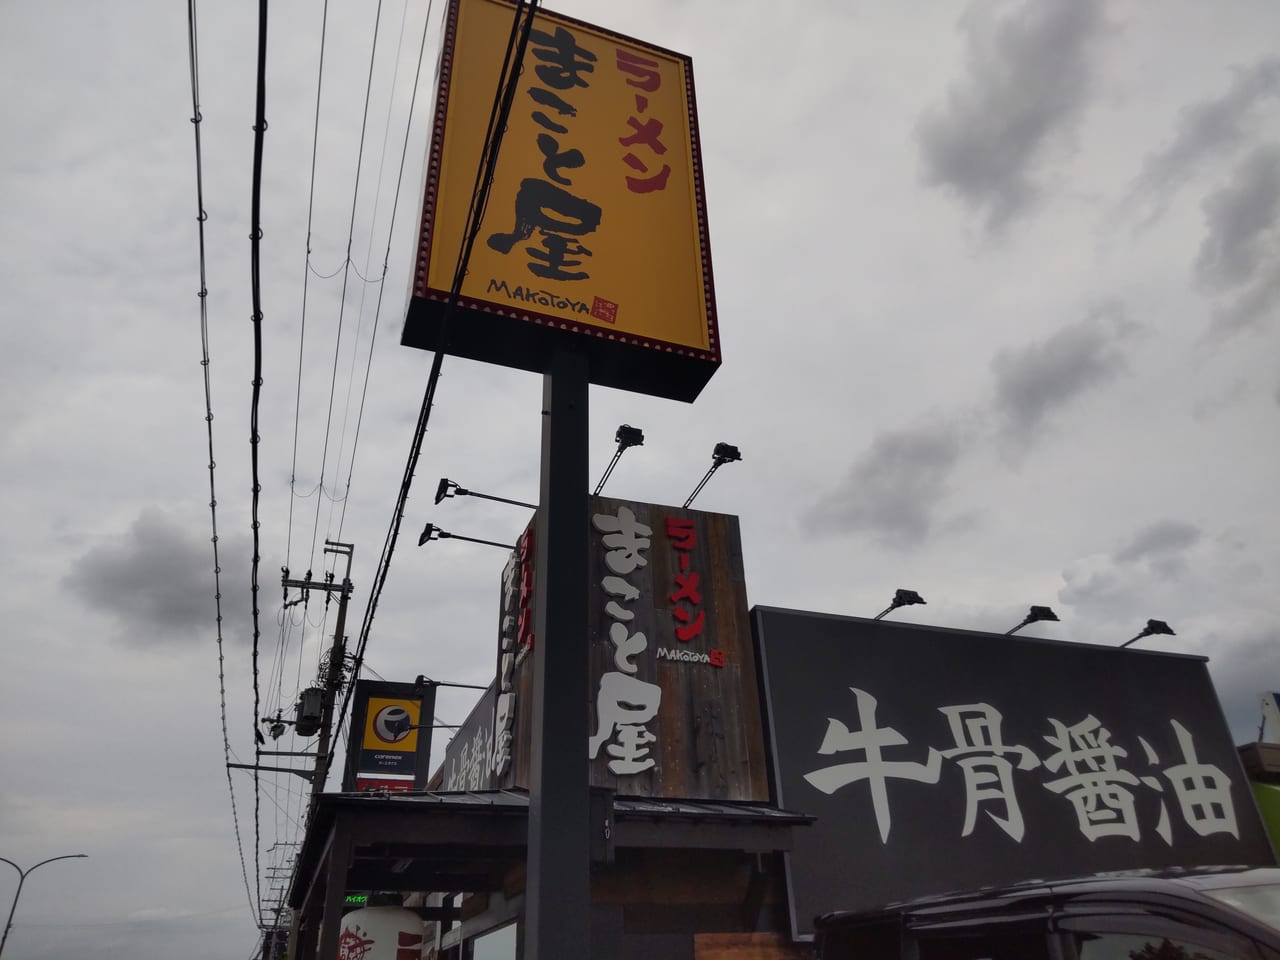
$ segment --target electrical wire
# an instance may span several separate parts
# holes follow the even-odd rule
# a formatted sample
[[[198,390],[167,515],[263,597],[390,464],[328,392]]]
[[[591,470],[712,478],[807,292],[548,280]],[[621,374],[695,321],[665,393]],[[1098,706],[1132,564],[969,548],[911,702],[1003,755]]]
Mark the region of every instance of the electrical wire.
[[[306,250],[301,307],[297,379],[296,384],[293,444],[290,479],[290,497],[287,524],[286,549],[286,569],[291,563],[292,532],[300,414],[300,404],[305,340],[308,279],[311,272],[311,246],[318,144],[318,135],[327,24],[328,0],[325,0],[323,7],[315,110],[313,124],[313,137],[307,221]]]
[[[391,128],[391,117],[395,99],[395,80],[398,76],[403,52],[403,44],[409,3],[405,0],[402,6],[402,15],[396,49],[396,56],[391,72],[391,94],[388,98],[383,140],[377,166],[378,176],[375,187],[372,214],[364,263],[367,274],[372,254],[378,207],[382,194],[383,178]],[[365,304],[370,283],[353,263],[351,268],[365,283],[361,290],[357,314],[358,322],[347,379],[343,410],[343,420],[339,439],[337,463],[340,468],[350,419],[351,403],[361,332],[364,326]],[[347,480],[342,499],[344,506],[341,523],[345,518],[345,503],[349,495],[355,460],[355,447],[353,443]],[[331,500],[326,527],[328,537],[339,540],[342,534],[333,535],[333,517],[335,500]],[[370,340],[369,356],[371,360],[379,316],[376,310],[374,318],[374,328]],[[393,201],[388,239],[390,243],[399,191]],[[424,24],[430,24],[431,6],[429,2]],[[373,282],[381,285],[385,279],[386,270],[384,265],[383,275]],[[409,114],[411,120],[413,103],[411,98]]]
[[[331,538],[341,541],[364,413],[373,354],[386,284],[382,283],[387,273],[407,154],[407,147],[412,128],[414,109],[419,88],[427,38],[430,29],[434,0],[429,0],[424,20],[413,86],[407,113],[395,194],[392,203],[382,275],[379,279],[379,292],[370,339],[346,482],[337,532]],[[353,348],[352,358],[353,366],[348,382],[348,393],[344,406],[344,417],[338,457],[340,463],[348,422],[347,418],[350,408],[350,384],[354,382],[354,365],[356,352]],[[385,163],[387,138],[390,128],[390,102],[379,164],[379,176],[374,205],[376,213],[377,198],[381,196],[381,173]],[[402,11],[402,20],[395,67],[392,74],[393,82],[392,99],[394,99],[394,79],[397,75],[403,40],[405,14],[408,6],[407,1]],[[328,605],[320,627],[322,635],[327,625]],[[327,524],[327,530],[332,531],[332,505]],[[363,290],[359,314],[363,315]],[[372,245],[372,228],[370,234],[370,249]],[[357,677],[353,671],[352,684]],[[355,340],[359,343],[359,329]],[[366,266],[369,254],[367,250]]]
[[[231,750],[227,718],[224,641],[222,631],[219,541],[217,530],[217,510],[210,363],[207,302],[208,298],[204,223],[208,220],[203,201],[203,183],[201,129],[202,117],[199,102],[198,36],[195,0],[188,0],[188,39],[193,112],[191,119],[194,133],[200,286],[198,293],[207,443],[210,499],[211,537],[213,558],[216,637],[221,728],[224,751],[224,765],[231,805],[233,826],[245,890],[251,912],[256,921],[259,917],[248,879],[231,768]]]
[[[539,0],[517,0],[502,69],[490,116],[480,163],[478,167],[470,207],[448,300],[442,318],[441,343],[435,352],[392,519],[375,574],[374,582],[362,622],[352,677],[358,677],[379,598],[386,580],[435,397],[447,341],[449,320],[458,300],[468,262],[482,223],[483,215],[516,88],[520,65],[523,61]],[[339,715],[339,724],[344,719],[354,683],[347,688]],[[331,766],[337,743],[330,750],[323,769],[327,771]]]
[[[428,31],[434,0],[429,0],[423,28],[415,75],[415,80],[410,100],[397,177],[397,184],[391,207],[392,211],[387,234],[387,244],[382,265],[382,280],[387,276],[391,248],[402,186],[414,108],[419,87]],[[387,285],[382,283],[379,289],[355,428],[346,487],[348,494],[353,475],[364,412],[374,350],[384,295]],[[341,539],[345,521],[347,501],[344,497],[336,539]]]
[[[261,221],[261,195],[264,137],[267,127],[265,116],[268,0],[259,0],[258,20],[257,68],[251,201],[250,262],[254,359],[250,415],[252,560],[251,577],[253,702],[252,735],[257,759],[258,718],[260,710],[259,659],[260,628],[258,608],[260,547],[259,499],[261,487],[259,477],[259,438],[258,423],[262,376],[262,318],[260,251],[262,234]],[[261,803],[259,765],[255,758],[254,769],[254,824],[255,840],[254,859],[256,888],[260,923],[261,887],[260,862],[260,809]]]
[[[367,125],[382,6],[382,0],[378,0],[376,11],[358,150],[342,286],[339,304],[339,311],[325,429],[325,433],[320,470],[320,477],[323,483],[326,470],[337,374],[341,345],[346,296],[349,279],[355,220],[357,211]],[[319,529],[320,500],[317,498],[310,557],[313,558]]]
[[[369,112],[381,20],[382,0],[379,1],[376,8],[357,155],[346,251],[342,267],[343,277],[339,303],[339,308],[320,467],[320,476],[322,493],[329,452],[334,403],[341,350],[347,292],[351,272],[355,269],[351,257],[361,178]],[[313,566],[318,535],[321,500],[316,498],[310,553],[310,562]],[[327,603],[321,626],[322,635],[327,632]],[[333,500],[330,496],[329,526],[331,527]],[[340,463],[341,445],[337,456]],[[327,562],[322,557],[322,566]]]

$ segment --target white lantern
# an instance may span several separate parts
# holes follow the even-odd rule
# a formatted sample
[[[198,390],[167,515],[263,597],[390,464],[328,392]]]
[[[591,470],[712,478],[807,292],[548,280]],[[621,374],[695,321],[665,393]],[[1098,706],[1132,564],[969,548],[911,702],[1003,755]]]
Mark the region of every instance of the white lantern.
[[[338,944],[337,960],[420,960],[424,943],[422,919],[415,912],[401,907],[380,906],[358,909],[347,914],[342,918]]]

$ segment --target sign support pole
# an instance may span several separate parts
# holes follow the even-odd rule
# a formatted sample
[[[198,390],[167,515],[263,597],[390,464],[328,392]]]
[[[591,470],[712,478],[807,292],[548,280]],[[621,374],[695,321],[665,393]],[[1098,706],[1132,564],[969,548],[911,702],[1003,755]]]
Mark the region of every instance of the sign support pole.
[[[534,641],[525,953],[526,960],[586,960],[590,954],[591,914],[590,872],[589,729],[589,669],[588,366],[585,355],[559,350],[544,377],[540,491],[536,549],[536,625]]]

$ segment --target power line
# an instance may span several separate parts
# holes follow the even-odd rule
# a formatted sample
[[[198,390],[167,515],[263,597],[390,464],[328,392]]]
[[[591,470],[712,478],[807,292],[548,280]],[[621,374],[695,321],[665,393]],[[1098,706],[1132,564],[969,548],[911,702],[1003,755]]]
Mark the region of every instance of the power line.
[[[378,0],[376,11],[357,158],[341,293],[333,363],[320,471],[321,482],[325,477],[337,373],[340,353],[345,305],[351,262],[351,253],[353,242],[367,124],[382,6],[382,0]],[[320,500],[317,499],[313,530],[311,553],[313,558],[319,523]]]
[[[427,37],[434,0],[429,0],[425,18],[415,74],[415,80],[409,105],[397,178],[397,184],[391,207],[392,211],[387,234],[387,242],[382,269],[382,280],[386,278],[401,190],[416,97],[419,87]],[[386,285],[384,281],[379,287],[374,318],[355,429],[346,487],[348,495],[355,464],[364,412],[373,355]],[[336,539],[341,539],[345,518],[347,502],[344,498]]]
[[[259,441],[258,421],[262,378],[262,319],[260,251],[262,233],[261,222],[261,192],[264,137],[267,127],[265,116],[268,0],[259,0],[257,63],[251,208],[250,259],[254,361],[250,415],[252,560],[251,565],[253,708],[252,731],[255,746],[254,783],[255,880],[259,909],[261,904],[260,847],[260,779],[257,761],[258,718],[260,711],[260,695],[258,662],[260,634],[258,596],[258,571],[260,559],[260,539],[259,502],[260,488],[258,455]]]
[[[383,140],[377,167],[378,177],[376,182],[365,257],[365,271],[369,273],[379,202],[381,197],[387,151],[391,129],[391,120],[395,99],[395,82],[398,77],[402,55],[409,0],[404,0],[395,58],[391,73],[390,94],[388,98]],[[350,417],[351,398],[359,349],[360,335],[364,325],[365,303],[370,282],[352,263],[352,270],[366,284],[362,287],[357,315],[358,322],[347,380],[343,409],[343,419],[339,442],[335,479],[340,468]],[[333,505],[335,501],[331,499],[326,532],[340,541],[342,523],[345,519],[345,504],[350,494],[350,487],[354,469],[356,448],[353,442],[347,479],[342,498],[344,504],[338,534],[333,535]],[[370,338],[369,359],[370,366],[379,313],[375,311],[374,328]],[[391,222],[393,230],[398,190],[392,205]],[[383,275],[373,282],[382,285],[386,274],[384,266]],[[431,11],[429,3],[424,25],[429,24]],[[413,102],[411,97],[408,116],[411,121]],[[365,383],[367,387],[368,365]],[[388,244],[392,237],[389,231]]]
[[[220,580],[220,561],[218,545],[213,430],[207,300],[208,296],[204,224],[207,219],[203,201],[201,126],[202,118],[199,102],[198,35],[195,0],[188,0],[188,39],[193,112],[191,119],[194,131],[200,288],[198,293],[202,355],[201,361],[205,399],[211,524],[211,538],[214,567],[216,641],[218,654],[218,673],[221,729],[224,749],[224,770],[227,779],[235,837],[246,894],[252,915],[258,920],[258,914],[248,880],[232,776],[229,765],[231,752],[228,728]]]
[[[526,6],[525,0],[517,1],[498,86],[492,106],[462,244],[442,319],[441,343],[435,352],[394,511],[363,620],[354,661],[354,676],[358,676],[377,604],[387,576],[434,400],[447,341],[447,326],[459,296],[469,258],[479,232],[503,137],[516,89],[519,67],[523,60],[537,7],[537,0],[529,0],[527,14],[521,26]],[[353,684],[348,686],[339,715],[340,724],[351,699]],[[326,769],[332,762],[336,742],[328,754]]]
[[[357,324],[346,381],[342,423],[335,461],[334,483],[337,484],[350,418],[350,407],[361,332],[364,326],[365,303],[370,281],[362,274],[350,257],[353,240],[365,135],[367,127],[375,61],[371,55],[362,122],[360,149],[357,161],[357,176],[353,193],[346,265],[363,281],[357,313]],[[403,52],[403,43],[408,4],[407,0],[402,5],[402,15],[391,77],[382,145],[377,164],[377,178],[371,211],[364,267],[367,273],[372,250],[391,124],[391,116],[395,100],[395,85]],[[343,502],[342,520],[345,520],[345,505],[350,493],[351,480],[354,470],[355,450],[353,445],[346,484],[340,497],[329,496],[330,503],[326,523],[326,537],[341,539],[341,534],[333,535],[334,503]],[[338,346],[335,342],[334,367],[329,400],[329,419],[332,414],[338,359]],[[339,335],[340,339],[348,276],[344,276],[339,316]],[[326,420],[325,450],[327,455],[331,419]],[[320,505],[318,500],[315,519],[317,532]],[[373,282],[381,285],[385,279],[385,274]],[[379,26],[375,22],[375,51]],[[321,476],[323,484],[325,464],[322,458]],[[430,22],[430,3],[424,23]],[[370,361],[374,340],[370,339]],[[377,15],[380,22],[381,5]]]
[[[286,568],[291,562],[292,527],[295,490],[301,392],[305,339],[308,280],[311,269],[310,259],[315,188],[315,176],[318,148],[318,133],[322,87],[328,4],[325,0],[323,8],[315,112],[313,124],[313,145],[311,161],[306,244],[301,310],[297,381],[296,387],[292,458],[290,480],[290,495],[287,528]]]

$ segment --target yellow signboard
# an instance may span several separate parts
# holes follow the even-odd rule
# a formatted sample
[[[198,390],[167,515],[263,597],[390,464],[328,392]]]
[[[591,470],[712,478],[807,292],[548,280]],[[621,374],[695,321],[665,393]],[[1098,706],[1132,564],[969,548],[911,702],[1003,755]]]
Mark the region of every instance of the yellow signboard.
[[[397,699],[370,697],[366,711],[364,732],[361,746],[363,750],[412,753],[417,751],[418,727],[420,720],[420,701],[411,699]]]
[[[538,370],[552,348],[566,344],[589,353],[593,381],[692,400],[720,361],[691,68],[689,58],[541,9],[535,15],[484,213],[453,316],[442,318],[454,278],[516,8],[503,0],[452,0],[449,11],[416,274],[404,342]],[[645,382],[647,363],[660,354],[651,376],[678,382]]]

